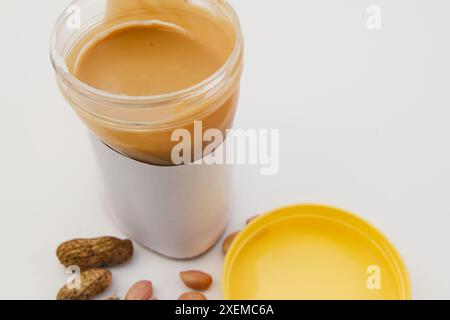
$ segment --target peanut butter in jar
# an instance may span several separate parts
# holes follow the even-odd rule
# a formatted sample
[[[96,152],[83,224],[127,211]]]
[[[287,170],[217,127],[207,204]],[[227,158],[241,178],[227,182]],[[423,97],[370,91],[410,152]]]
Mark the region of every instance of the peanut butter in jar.
[[[231,129],[239,94],[239,83],[243,65],[243,42],[238,20],[233,10],[225,1],[213,0],[186,1],[182,0],[106,0],[96,1],[98,9],[80,9],[84,16],[81,29],[64,39],[60,39],[61,55],[65,63],[52,57],[62,92],[89,129],[101,140],[116,151],[133,159],[155,165],[169,166],[174,164],[171,158],[172,149],[178,142],[171,139],[174,130],[183,128],[189,130],[193,137],[194,121],[202,121],[203,129],[219,129],[225,134],[226,129]]]

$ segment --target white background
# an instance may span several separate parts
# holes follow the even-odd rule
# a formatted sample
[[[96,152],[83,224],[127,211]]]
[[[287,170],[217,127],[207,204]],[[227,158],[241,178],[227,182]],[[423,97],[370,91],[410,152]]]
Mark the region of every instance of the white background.
[[[231,230],[239,229],[247,217],[289,204],[308,202],[330,204],[355,212],[373,223],[391,239],[404,258],[411,276],[414,299],[450,298],[450,65],[449,60],[450,4],[449,0],[276,0],[234,0],[233,4],[241,18],[246,38],[246,68],[242,83],[242,94],[235,126],[242,128],[281,128],[281,171],[274,177],[261,177],[257,167],[240,167],[236,169],[236,199]],[[96,171],[84,127],[57,90],[48,55],[48,40],[53,23],[69,0],[17,0],[0,2],[0,109],[0,298],[53,299],[67,277],[55,256],[55,249],[60,242],[71,238],[107,235],[123,236],[107,216],[99,198]],[[220,299],[220,276],[223,258],[219,246],[203,257],[189,262],[171,261],[138,247],[132,262],[113,270],[113,285],[109,293],[123,294],[135,280],[150,279],[155,283],[155,295],[161,299],[175,299],[185,289],[178,278],[178,272],[187,268],[198,268],[212,273],[217,281],[207,295],[210,299]],[[382,7],[382,31],[369,31],[366,27],[366,9],[371,3]]]

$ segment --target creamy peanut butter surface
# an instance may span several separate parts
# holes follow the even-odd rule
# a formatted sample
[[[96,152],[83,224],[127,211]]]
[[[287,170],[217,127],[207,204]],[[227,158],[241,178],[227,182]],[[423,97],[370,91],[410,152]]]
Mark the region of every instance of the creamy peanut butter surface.
[[[205,43],[203,43],[187,31],[158,23],[140,24],[123,27],[109,33],[103,38],[99,39],[82,52],[75,67],[75,75],[84,82],[92,86],[109,92],[134,96],[146,96],[174,92],[190,87],[206,79],[218,70],[225,63],[224,59]]]

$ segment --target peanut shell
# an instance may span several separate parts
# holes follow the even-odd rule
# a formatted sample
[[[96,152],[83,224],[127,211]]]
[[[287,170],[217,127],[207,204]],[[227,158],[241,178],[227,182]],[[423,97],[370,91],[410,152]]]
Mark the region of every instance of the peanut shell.
[[[131,240],[122,240],[112,237],[100,237],[102,238],[86,239],[76,239],[62,243],[57,249],[57,256],[60,262],[66,267],[72,266],[74,265],[79,267],[83,270],[94,268],[119,265],[130,259],[133,253],[133,246]]]
[[[81,273],[81,284],[80,289],[69,289],[66,285],[60,289],[57,295],[57,300],[89,300],[93,298],[107,289],[111,283],[112,279],[112,275],[110,271],[105,269],[90,269]]]

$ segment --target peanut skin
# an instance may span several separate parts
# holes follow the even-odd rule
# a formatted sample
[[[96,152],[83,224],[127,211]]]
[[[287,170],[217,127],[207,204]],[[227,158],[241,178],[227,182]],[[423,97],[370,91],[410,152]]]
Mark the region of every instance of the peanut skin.
[[[252,217],[251,217],[246,220],[246,225],[248,225],[256,219],[260,217],[260,215],[256,215]]]
[[[196,290],[200,291],[204,291],[209,289],[213,281],[213,278],[208,274],[204,272],[196,270],[191,270],[189,271],[185,271],[180,273],[180,276],[185,285],[190,288]]]
[[[188,293],[184,293],[177,299],[180,300],[208,300],[202,293],[196,292],[186,292]]]
[[[145,281],[140,281],[134,284],[128,291],[125,297],[125,300],[150,300],[153,296],[153,286],[151,281],[147,281],[143,280]]]
[[[234,232],[226,237],[223,243],[222,248],[224,254],[226,254],[229,250],[234,240],[237,236],[240,233],[238,232]]]

